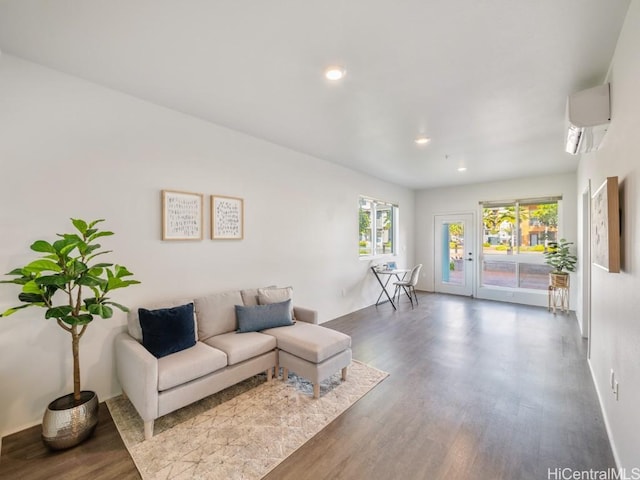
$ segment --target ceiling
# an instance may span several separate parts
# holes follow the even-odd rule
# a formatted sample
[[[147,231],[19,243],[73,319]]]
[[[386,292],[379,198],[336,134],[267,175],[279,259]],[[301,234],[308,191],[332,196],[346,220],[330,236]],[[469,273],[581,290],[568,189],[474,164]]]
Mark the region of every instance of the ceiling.
[[[0,0],[0,50],[250,135],[415,189],[575,171],[578,159],[564,152],[566,95],[604,82],[630,0],[329,0],[310,2],[295,0]],[[348,75],[338,83],[324,79],[323,70],[334,63],[345,67]],[[413,140],[420,134],[432,138],[428,145],[416,145]]]

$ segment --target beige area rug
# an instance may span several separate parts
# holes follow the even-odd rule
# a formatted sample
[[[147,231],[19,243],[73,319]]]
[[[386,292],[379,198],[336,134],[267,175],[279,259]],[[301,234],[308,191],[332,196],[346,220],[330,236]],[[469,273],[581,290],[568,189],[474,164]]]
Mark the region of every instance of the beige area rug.
[[[349,369],[347,381],[341,383],[340,372],[321,383],[320,399],[312,399],[312,384],[292,374],[287,382],[277,379],[265,383],[266,375],[259,375],[154,421],[154,438],[144,442],[143,422],[129,401],[121,396],[105,401],[121,436],[143,479],[147,480],[172,479],[180,480],[193,479],[260,479],[388,376],[386,373],[354,360]]]

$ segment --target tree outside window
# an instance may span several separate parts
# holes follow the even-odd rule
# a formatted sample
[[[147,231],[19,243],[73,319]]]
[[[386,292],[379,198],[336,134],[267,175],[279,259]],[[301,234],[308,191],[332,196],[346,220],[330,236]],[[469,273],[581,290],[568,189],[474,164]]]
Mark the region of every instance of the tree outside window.
[[[521,200],[505,203],[486,203],[482,205],[483,233],[481,284],[487,286],[544,290],[548,285],[548,267],[544,262],[543,254],[549,242],[555,241],[558,236],[558,198]]]
[[[367,256],[372,254],[372,232],[371,228],[372,222],[372,206],[369,200],[362,198],[360,199],[359,218],[359,254]]]
[[[366,197],[360,197],[359,206],[359,256],[372,256],[396,253],[396,222],[398,206]]]

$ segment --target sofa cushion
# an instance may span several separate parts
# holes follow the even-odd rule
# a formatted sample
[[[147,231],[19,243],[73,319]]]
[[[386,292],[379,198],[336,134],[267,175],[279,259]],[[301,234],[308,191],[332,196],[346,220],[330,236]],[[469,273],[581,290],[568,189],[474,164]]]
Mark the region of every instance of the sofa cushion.
[[[193,309],[193,302],[182,306],[153,310],[142,308],[138,309],[143,338],[142,343],[145,348],[156,357],[160,358],[170,354],[175,353],[194,346],[196,342]]]
[[[258,300],[260,305],[282,302],[288,300],[292,300],[293,292],[293,287],[276,287],[274,288],[270,287],[268,288],[262,288],[258,289]]]
[[[259,288],[255,288],[253,289],[247,289],[241,290],[241,294],[243,301],[243,306],[255,306],[259,304],[258,299],[258,294]],[[264,289],[277,288],[275,285],[270,285],[272,286],[263,287]]]
[[[275,327],[291,325],[293,324],[291,313],[291,299],[284,302],[253,306],[248,307],[239,305],[235,306],[238,323],[238,333],[253,332]]]
[[[214,336],[208,339],[206,343],[211,346],[224,352],[227,356],[227,361],[230,366],[276,349],[276,339],[272,336],[266,335],[256,332],[250,332],[239,334],[234,332]]]
[[[194,299],[195,308],[198,319],[198,332],[199,340],[204,341],[213,336],[234,331],[237,329],[235,305],[242,305],[243,301],[239,290],[218,293]]]
[[[199,378],[227,366],[227,357],[225,353],[201,342],[197,342],[193,347],[158,359],[158,390],[163,391]]]
[[[295,319],[293,308],[293,287],[269,287],[267,288],[262,288],[258,289],[258,301],[260,305],[265,305],[275,303],[279,303],[287,300],[291,300],[291,315],[294,321]]]
[[[300,322],[295,325],[264,330],[262,333],[274,336],[276,338],[278,348],[313,363],[319,363],[346,349],[350,348],[351,344],[351,337],[345,334],[322,326]]]
[[[142,343],[142,330],[140,324],[138,312],[138,308],[131,308],[128,314],[128,331],[130,335],[138,341]],[[144,308],[151,310],[181,306],[189,303],[193,303],[193,299],[185,299],[181,299],[168,301],[156,302],[152,304],[145,305]],[[196,334],[196,341],[197,339],[197,320],[195,316],[195,310],[194,312],[194,319]]]

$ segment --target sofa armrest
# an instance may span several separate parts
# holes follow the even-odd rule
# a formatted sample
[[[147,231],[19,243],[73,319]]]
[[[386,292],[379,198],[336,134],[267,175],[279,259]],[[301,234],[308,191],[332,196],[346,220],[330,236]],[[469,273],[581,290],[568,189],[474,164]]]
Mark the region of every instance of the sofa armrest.
[[[301,321],[307,323],[318,324],[318,316],[317,311],[301,307],[294,306],[294,316],[297,321]]]
[[[118,379],[124,392],[132,403],[144,421],[155,420],[158,416],[158,363],[156,358],[141,344],[127,333],[121,333],[115,337],[115,349],[116,371]]]

